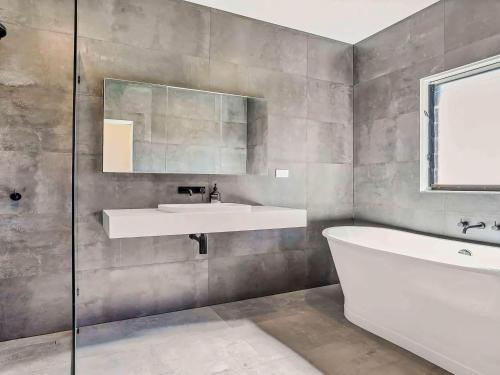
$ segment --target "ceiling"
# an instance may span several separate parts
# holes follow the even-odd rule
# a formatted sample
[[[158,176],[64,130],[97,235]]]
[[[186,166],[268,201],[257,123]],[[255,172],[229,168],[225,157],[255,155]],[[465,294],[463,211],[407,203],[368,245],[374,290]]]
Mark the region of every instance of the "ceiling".
[[[425,8],[440,0],[301,0],[188,0],[191,2],[253,18],[345,42],[354,44]]]

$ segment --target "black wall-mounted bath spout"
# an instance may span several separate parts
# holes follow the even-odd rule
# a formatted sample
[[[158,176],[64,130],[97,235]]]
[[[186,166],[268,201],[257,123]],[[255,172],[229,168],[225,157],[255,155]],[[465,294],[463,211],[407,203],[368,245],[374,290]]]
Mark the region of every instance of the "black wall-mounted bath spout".
[[[199,254],[203,255],[206,254],[207,254],[208,242],[207,236],[205,233],[201,233],[199,236],[192,234],[189,235],[189,238],[198,242],[199,244]]]
[[[485,229],[486,225],[484,222],[479,222],[478,224],[474,225],[467,225],[463,227],[462,232],[464,234],[466,234],[469,229],[472,229],[476,228],[481,229]]]

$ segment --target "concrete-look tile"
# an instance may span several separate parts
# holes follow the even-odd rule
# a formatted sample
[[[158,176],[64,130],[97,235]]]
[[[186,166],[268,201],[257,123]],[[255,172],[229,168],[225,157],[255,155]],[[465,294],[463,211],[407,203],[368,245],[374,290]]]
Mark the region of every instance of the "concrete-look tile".
[[[126,44],[141,48],[156,49],[194,56],[208,57],[209,51],[210,25],[210,9],[194,5],[186,2],[171,0],[164,1],[160,0],[146,0],[136,4],[129,4],[118,1],[110,1],[104,2],[92,0],[84,0],[79,5],[79,35],[93,39]]]
[[[77,220],[76,242],[77,270],[81,271],[86,270],[115,267],[119,265],[120,257],[120,239],[109,239],[105,233],[102,224],[102,218],[95,215],[79,216]]]
[[[97,96],[103,96],[103,79],[110,77],[140,82],[154,83],[201,89],[209,87],[209,68],[208,59],[179,54],[167,51],[143,49],[138,54],[138,48],[121,44],[89,39],[80,37],[78,41],[79,69],[81,80],[78,92],[90,95]],[[102,60],[105,56],[107,63],[102,65]]]
[[[399,227],[411,230],[421,231],[426,233],[443,234],[445,230],[445,212],[441,210],[424,209],[416,208],[409,209],[400,207],[393,203],[381,204],[357,203],[355,200],[354,214],[355,220],[361,220],[379,224]]]
[[[66,331],[56,333],[31,337],[22,339],[12,340],[0,343],[0,365],[2,368],[2,375],[31,374],[37,375],[39,374],[58,375],[69,374],[71,371],[71,332]]]
[[[248,95],[259,97],[267,100],[268,113],[282,116],[299,117],[305,118],[307,114],[307,79],[302,76],[294,75],[262,69],[251,68],[249,71]]]
[[[37,248],[55,248],[58,246],[64,246],[71,247],[70,238],[71,240],[71,219],[70,215],[53,214],[31,214],[27,215],[0,215],[0,241],[2,241],[2,248],[14,251],[20,251],[24,249]]]
[[[416,63],[400,70],[396,70],[390,73],[365,82],[360,83],[354,87],[354,107],[355,121],[357,124],[370,122],[381,119],[392,118],[401,114],[419,111],[419,80],[425,77],[439,72],[444,69],[444,58],[441,56]]]
[[[73,63],[73,37],[67,34],[57,33],[33,29],[16,25],[9,25],[9,37],[4,39],[0,47],[0,53],[3,57],[0,62],[0,85],[9,87],[43,87],[71,93],[72,87]],[[24,47],[19,49],[20,44]]]
[[[354,78],[355,83],[363,82],[388,73],[411,65],[417,62],[444,54],[444,2],[439,2],[429,7],[377,34],[356,44],[354,48],[355,71]]]
[[[397,145],[401,140],[397,139],[397,128],[396,121],[392,118],[384,118],[365,123],[359,123],[355,120],[354,129],[354,160],[356,166],[361,165],[370,164],[385,163],[393,161],[395,152]]]
[[[267,156],[269,161],[305,162],[307,158],[307,143],[303,141],[307,139],[307,120],[299,118],[284,117],[278,116],[269,116],[268,121],[268,152]]]
[[[311,35],[308,38],[308,77],[351,85],[353,84],[353,45]]]
[[[208,333],[229,327],[210,307],[202,307],[193,309],[179,311],[149,316],[82,327],[80,329],[80,334],[78,337],[78,347],[81,351],[82,357],[92,355],[99,350],[99,346],[111,343],[110,347],[115,342],[122,340],[139,345],[144,344],[144,338],[156,342],[160,341],[164,338],[177,337],[184,335],[192,336],[197,333]]]
[[[301,249],[297,251],[288,251],[277,253],[232,257],[225,257],[209,259],[209,303],[214,304],[232,301],[293,290],[302,289],[305,284],[305,264],[304,253]]]
[[[93,155],[102,155],[103,139],[103,120],[104,116],[103,111],[103,98],[83,95],[78,95],[77,101],[78,109],[77,115],[78,115],[76,130],[77,132],[77,149],[78,155],[86,154]]]
[[[187,261],[189,262],[168,263],[107,270],[81,271],[78,276],[79,281],[80,295],[78,311],[80,325],[87,325],[142,316],[155,314],[206,305],[207,301],[208,269],[206,261]]]
[[[322,220],[343,219],[352,217],[353,187],[352,164],[326,164],[312,163],[308,165],[307,178],[307,207],[309,220]]]
[[[269,205],[296,208],[306,208],[306,164],[302,163],[273,162],[268,164],[269,172],[269,176],[256,176],[252,175],[240,176],[210,176],[210,185],[217,183],[222,195],[223,201],[228,202],[244,203],[256,205]],[[289,169],[289,178],[274,178],[275,169]]]
[[[307,249],[328,249],[328,244],[326,238],[322,234],[323,230],[330,227],[342,225],[352,225],[352,206],[351,209],[351,216],[346,216],[346,218],[332,219],[309,219],[307,225]]]
[[[146,237],[142,238],[129,238],[119,240],[120,244],[120,257],[118,263],[119,267],[135,266],[166,263],[177,262],[183,262],[197,259],[201,259],[205,256],[198,255],[198,245],[186,235],[178,236]]]
[[[248,71],[246,66],[217,60],[211,58],[210,61],[209,71],[210,81],[210,90],[218,92],[222,92],[234,94],[245,95],[247,94],[248,80]]]
[[[418,161],[419,157],[420,137],[419,138],[420,128],[420,112],[410,112],[412,113],[402,114],[396,118],[396,131],[395,160],[399,162],[412,161]]]
[[[13,0],[2,0],[0,3],[0,10],[2,13],[2,22],[16,24],[21,26],[61,33],[73,34],[74,30],[74,16],[75,6],[73,2],[65,0],[59,0],[37,1],[30,0],[27,2],[21,2]]]
[[[34,203],[35,207],[37,213],[60,213],[70,214],[72,207],[72,181],[71,177],[72,165],[72,155],[69,153],[44,153],[38,155],[38,167],[35,173],[36,187],[35,196],[31,197]]]
[[[287,229],[266,230],[256,231],[231,232],[223,233],[214,233],[209,235],[209,244],[210,248],[209,255],[211,257],[243,256],[292,250],[300,250],[305,248],[305,228],[291,228]]]
[[[362,331],[358,334],[356,330],[344,337],[340,336],[331,342],[323,346],[310,350],[305,353],[305,357],[314,365],[325,374],[340,374],[344,375],[359,374],[429,374],[428,369],[436,367],[429,363],[411,355],[385,342],[379,342],[377,338],[369,333]],[[445,374],[445,371],[441,371],[440,374]]]
[[[308,350],[320,347],[334,341],[340,341],[347,336],[348,330],[345,323],[341,323],[324,315],[320,312],[313,309],[305,308],[292,314],[260,322],[258,324],[261,329],[287,345],[291,349],[301,354]]]
[[[11,87],[2,86],[0,93],[0,110],[3,120],[0,126],[0,149],[11,151],[38,152],[42,151],[55,152],[71,152],[72,142],[72,96],[70,92],[66,92],[41,86]]]
[[[500,31],[498,33],[490,37],[473,42],[446,52],[445,55],[445,68],[450,69],[458,67],[500,54]]]
[[[497,213],[500,202],[500,195],[495,194],[469,193],[451,193],[445,195],[445,209],[448,211],[475,212],[481,212],[489,215]]]
[[[339,280],[330,250],[327,246],[320,248],[313,248],[307,249],[305,253],[307,265],[307,287],[310,288],[338,283]]]
[[[57,213],[68,214],[71,209],[71,154],[43,152],[39,153],[25,153],[18,151],[0,151],[1,159],[6,161],[0,169],[3,180],[0,184],[1,191],[0,195],[8,197],[14,188],[24,196],[24,200],[13,202],[9,199],[4,201],[0,206],[0,213],[9,214],[36,213],[40,214]]]
[[[278,26],[216,10],[212,10],[211,29],[211,58],[236,64],[269,69],[306,76],[307,64],[307,39],[306,34]]]
[[[2,219],[0,222],[6,226],[11,226],[10,230],[6,230],[2,232],[2,239],[0,239],[0,257],[2,261],[0,265],[0,279],[4,279],[51,274],[55,272],[71,272],[71,233],[69,230],[65,231],[54,231],[46,233],[36,231],[36,229],[31,231],[30,235],[37,235],[41,238],[30,241],[23,240],[22,236],[16,235],[9,233],[15,231],[15,221]]]
[[[202,196],[190,196],[186,194],[178,194],[178,186],[205,186],[208,190],[209,180],[208,175],[200,174],[158,174],[151,176],[149,176],[152,180],[155,190],[152,194],[158,202],[155,204],[178,203],[202,203]]]
[[[353,130],[351,124],[329,123],[321,122],[312,120],[308,120],[307,131],[307,161],[319,163],[352,163],[353,151]]]
[[[0,341],[66,330],[71,329],[71,274],[69,270],[62,273],[53,272],[47,275],[30,277],[19,277],[0,280],[0,289],[2,293],[2,298],[0,302],[0,310],[2,310],[3,329],[0,333]]]
[[[417,209],[437,211],[444,211],[445,196],[441,194],[427,194],[419,192],[419,162],[406,162],[402,163],[395,163],[360,166],[354,167],[354,177],[355,203],[376,204],[386,205],[392,204],[402,209]]]
[[[0,211],[1,214],[14,214],[31,213],[35,211],[36,205],[32,199],[25,199],[15,202],[11,201],[9,197],[13,188],[24,196],[32,197],[36,197],[37,181],[34,175],[36,173],[39,163],[38,154],[34,153],[28,153],[20,151],[0,151],[0,158],[6,162],[0,164],[0,172],[2,179],[0,182],[0,198],[1,196]]]
[[[352,123],[353,113],[353,100],[352,87],[347,85],[314,79],[308,79],[307,88],[307,111],[309,119],[326,122],[337,123],[344,123],[348,124]]]
[[[323,373],[314,366],[306,360],[297,355],[293,355],[293,356],[264,363],[250,368],[239,373],[246,375],[319,375]]]
[[[485,0],[477,2],[472,2],[465,0],[445,0],[444,5],[445,45],[446,52],[481,40],[500,33],[500,26],[497,21],[500,16],[500,3],[494,0]]]
[[[391,202],[391,191],[392,182],[395,178],[396,172],[396,167],[394,163],[389,164],[378,164],[358,166],[354,166],[354,201],[356,205],[361,204],[386,204]]]

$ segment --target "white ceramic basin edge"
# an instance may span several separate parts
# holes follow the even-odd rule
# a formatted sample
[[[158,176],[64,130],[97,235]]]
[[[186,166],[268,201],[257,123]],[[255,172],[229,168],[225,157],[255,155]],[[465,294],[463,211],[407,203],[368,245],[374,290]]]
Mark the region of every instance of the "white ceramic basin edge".
[[[181,212],[170,212],[160,209],[125,209],[103,210],[103,227],[109,238],[126,238],[205,233],[207,233],[273,229],[305,227],[307,222],[307,213],[305,209],[297,209],[267,206],[250,206],[249,210],[239,212],[222,210]]]
[[[234,203],[191,203],[189,204],[162,204],[158,205],[159,209],[164,211],[173,213],[184,212],[249,212],[252,210],[250,205]]]

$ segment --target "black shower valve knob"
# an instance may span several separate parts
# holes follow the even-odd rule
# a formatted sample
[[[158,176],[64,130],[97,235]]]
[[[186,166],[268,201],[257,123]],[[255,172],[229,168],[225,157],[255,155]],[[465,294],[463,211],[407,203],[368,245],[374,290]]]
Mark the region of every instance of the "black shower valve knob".
[[[10,195],[10,199],[14,201],[19,201],[22,197],[22,195],[14,190]]]

